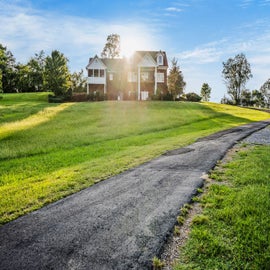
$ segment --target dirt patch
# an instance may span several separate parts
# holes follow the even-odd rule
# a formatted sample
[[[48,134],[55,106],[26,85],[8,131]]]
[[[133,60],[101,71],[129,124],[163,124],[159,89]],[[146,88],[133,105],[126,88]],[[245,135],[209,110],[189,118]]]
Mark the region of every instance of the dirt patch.
[[[184,221],[183,225],[179,226],[179,234],[172,234],[168,239],[165,245],[162,253],[160,257],[162,261],[163,261],[165,265],[162,269],[167,270],[172,270],[175,265],[177,264],[179,256],[180,256],[181,248],[184,247],[187,242],[191,228],[193,218],[197,215],[201,214],[203,210],[202,206],[199,202],[195,202],[191,204],[192,208],[190,209],[188,214]],[[223,159],[218,162],[214,170],[222,170],[222,165],[223,165],[231,161],[236,154],[238,152],[251,147],[253,147],[249,145],[244,147],[242,144],[237,144],[227,152]],[[207,174],[202,177],[204,180],[204,184],[202,188],[203,192],[199,196],[203,196],[210,185],[215,184],[229,184],[224,182],[220,182],[210,178]]]
[[[192,205],[192,209],[190,210],[188,215],[183,225],[179,227],[179,233],[176,235],[172,235],[168,240],[164,248],[164,250],[161,256],[161,260],[165,262],[165,266],[163,269],[167,270],[171,270],[177,262],[177,260],[179,256],[181,248],[182,247],[186,244],[191,228],[191,223],[193,219],[193,217],[201,213],[202,209],[200,204],[198,203],[193,203]]]

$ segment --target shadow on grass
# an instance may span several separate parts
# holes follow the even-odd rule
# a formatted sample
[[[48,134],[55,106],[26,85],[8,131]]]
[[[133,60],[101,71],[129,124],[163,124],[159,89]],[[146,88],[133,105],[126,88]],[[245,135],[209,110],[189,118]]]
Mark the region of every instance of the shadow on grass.
[[[25,130],[14,131],[13,135],[0,142],[2,151],[0,176],[1,180],[0,187],[7,200],[0,202],[0,206],[5,205],[9,209],[3,212],[14,213],[2,219],[8,221],[51,202],[75,192],[105,178],[116,174],[122,171],[140,164],[160,155],[166,151],[190,144],[200,138],[228,128],[252,122],[251,119],[232,115],[222,112],[218,112],[210,107],[199,104],[192,104],[161,102],[104,102],[100,103],[70,103],[46,122],[41,122],[36,125]]]

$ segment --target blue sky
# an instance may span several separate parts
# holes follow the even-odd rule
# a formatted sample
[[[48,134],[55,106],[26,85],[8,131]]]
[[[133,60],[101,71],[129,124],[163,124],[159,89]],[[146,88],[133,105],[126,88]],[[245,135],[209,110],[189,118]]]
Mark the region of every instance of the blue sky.
[[[167,0],[107,1],[101,0],[0,0],[0,42],[11,50],[17,61],[25,63],[36,53],[43,49],[48,55],[52,50],[57,49],[64,53],[69,59],[69,66],[71,71],[77,71],[86,67],[88,58],[101,53],[108,35],[112,33],[118,33],[121,37],[121,45],[123,54],[127,56],[134,50],[166,50],[169,59],[177,58],[187,84],[185,92],[200,92],[201,85],[205,82],[209,84],[212,89],[211,100],[218,103],[226,92],[226,88],[221,75],[223,62],[239,53],[244,53],[251,65],[253,77],[246,85],[249,90],[258,89],[270,76],[270,0]]]

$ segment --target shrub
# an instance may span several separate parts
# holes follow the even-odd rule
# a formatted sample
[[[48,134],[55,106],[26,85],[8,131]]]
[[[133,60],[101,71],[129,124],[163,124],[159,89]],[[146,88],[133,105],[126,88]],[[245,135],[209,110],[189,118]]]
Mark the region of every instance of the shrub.
[[[107,95],[99,92],[93,92],[95,93],[90,93],[88,96],[88,100],[91,101],[102,101],[107,100]]]
[[[48,97],[48,102],[51,103],[63,103],[65,101],[65,97],[63,96],[56,96],[49,94]]]
[[[167,93],[163,95],[162,96],[162,100],[169,101],[173,101],[174,99],[173,95],[171,93]]]
[[[203,97],[201,97],[197,94],[193,92],[189,93],[186,94],[186,99],[187,101],[196,102],[200,102],[202,98]]]
[[[89,101],[89,96],[85,93],[76,93],[72,95],[71,100],[73,102],[84,102]]]
[[[71,101],[72,97],[72,90],[71,88],[66,91],[66,92],[61,95],[53,95],[49,94],[48,97],[48,102],[51,103],[61,103],[69,101]]]

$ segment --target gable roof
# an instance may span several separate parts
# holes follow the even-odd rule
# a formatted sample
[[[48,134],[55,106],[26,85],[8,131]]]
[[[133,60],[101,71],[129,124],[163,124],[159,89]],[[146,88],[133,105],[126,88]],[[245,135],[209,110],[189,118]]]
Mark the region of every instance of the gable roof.
[[[89,59],[89,62],[86,68],[86,69],[90,69],[90,67],[94,68],[94,69],[96,68],[100,68],[101,66],[104,70],[105,69],[107,68],[103,61],[96,55],[95,57]]]
[[[161,54],[162,54],[163,58],[163,67],[168,67],[168,62],[167,58],[166,53],[165,51],[135,51],[131,59],[121,58],[99,58],[97,55],[93,58],[89,58],[89,63],[86,68],[88,69],[95,64],[93,63],[98,61],[99,67],[100,65],[103,69],[107,69],[110,72],[117,72],[127,68],[131,69],[136,68],[139,66],[143,66],[143,63],[148,61],[149,64],[150,62],[150,66],[154,66],[157,65],[158,67],[157,60],[157,56]]]
[[[124,63],[125,65],[125,60],[123,59],[117,58],[111,59],[113,58],[102,58],[101,61],[106,65],[107,69],[109,72],[112,71],[120,71],[123,67]]]
[[[157,57],[158,54],[162,54],[163,55],[164,65],[162,65],[168,67],[168,63],[167,56],[165,51],[161,51],[161,50],[159,51],[136,51],[133,56],[135,62],[140,61],[139,59],[143,58],[146,54],[150,54],[152,58],[156,61]]]
[[[157,61],[152,57],[150,53],[148,53],[144,54],[144,55],[137,64],[137,66],[146,67],[156,67],[157,65]]]

